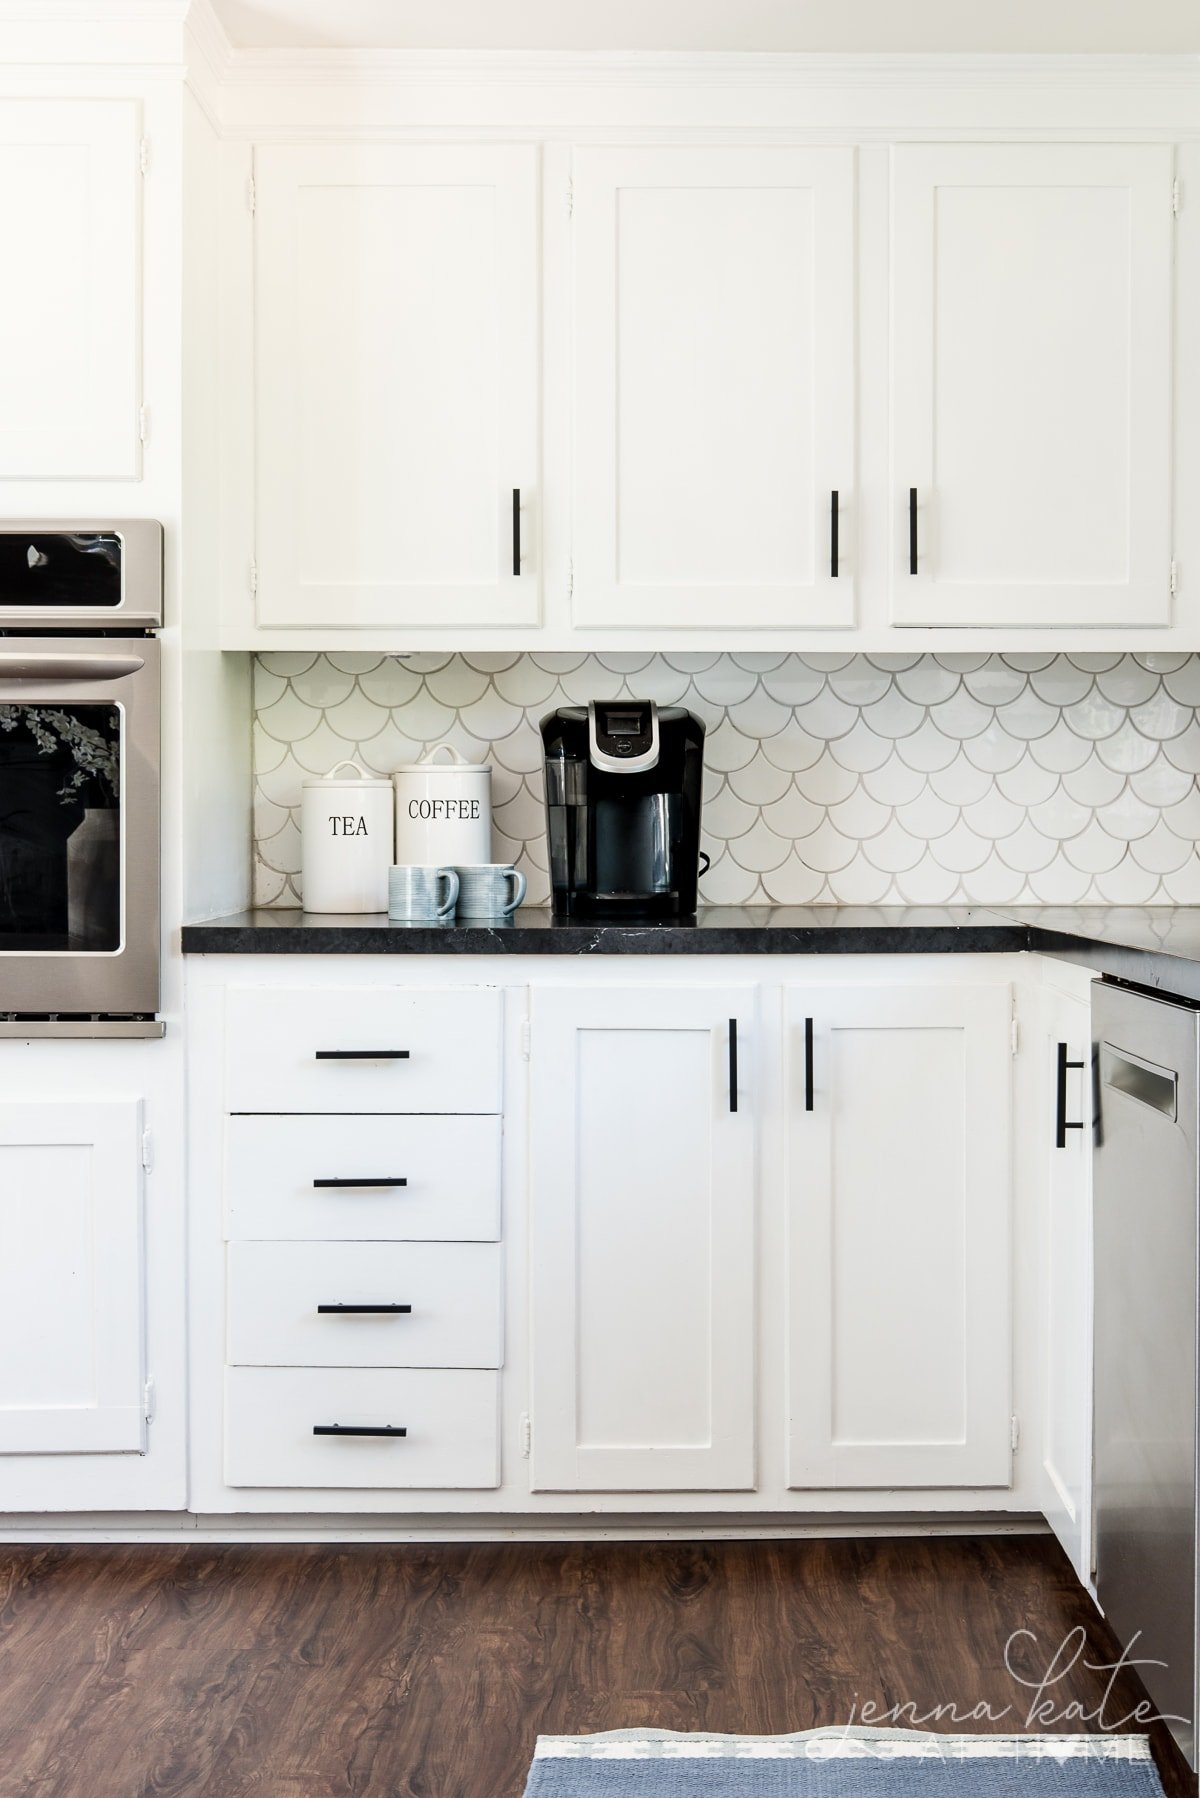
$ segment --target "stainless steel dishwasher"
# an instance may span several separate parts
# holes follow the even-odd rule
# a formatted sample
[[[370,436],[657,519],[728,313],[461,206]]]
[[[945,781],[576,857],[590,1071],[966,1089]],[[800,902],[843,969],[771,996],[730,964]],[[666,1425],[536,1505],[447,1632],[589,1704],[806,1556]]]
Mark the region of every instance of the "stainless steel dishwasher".
[[[1092,989],[1097,1096],[1094,1165],[1095,1334],[1094,1545],[1097,1596],[1116,1634],[1136,1658],[1163,1663],[1139,1669],[1158,1710],[1166,1716],[1192,1767],[1196,1766],[1197,1656],[1197,1330],[1200,1104],[1200,1008],[1099,981]]]

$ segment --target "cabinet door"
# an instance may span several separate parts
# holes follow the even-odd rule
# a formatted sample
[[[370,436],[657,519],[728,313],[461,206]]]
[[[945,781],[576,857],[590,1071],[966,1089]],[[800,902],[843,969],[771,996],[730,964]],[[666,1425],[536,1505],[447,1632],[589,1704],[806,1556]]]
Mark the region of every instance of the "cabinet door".
[[[4,248],[4,275],[0,291],[0,479],[136,479],[141,474],[139,433],[141,268],[139,143],[141,110],[136,102],[121,100],[0,100],[0,243]]]
[[[1170,622],[1172,150],[1158,145],[945,144],[898,147],[893,152],[892,464],[897,525],[892,562],[892,617],[899,625],[1163,625]],[[915,490],[915,573],[910,571],[909,492]]]
[[[0,1103],[0,1405],[0,1453],[69,1453],[144,1449],[140,1104],[132,1099],[93,1103]]]
[[[722,989],[535,989],[532,998],[531,1125],[532,1191],[532,1485],[539,1490],[748,1490],[754,1486],[754,1274],[755,1202],[752,1035],[756,1007],[754,988]]]
[[[1092,1437],[1091,1024],[1089,1004],[1047,987],[1039,1132],[1048,1160],[1044,1233],[1043,1355],[1045,1407],[1042,1450],[1045,1514],[1083,1583],[1090,1583],[1091,1441]]]
[[[790,1485],[796,1488],[1006,1487],[1011,1480],[1009,1194],[1010,991],[1007,985],[792,989],[787,996]]]
[[[538,621],[538,426],[537,151],[529,145],[325,145],[260,147],[255,160],[257,615],[261,626],[360,627],[526,624]],[[520,492],[519,568],[514,567],[514,489]]]
[[[576,150],[573,176],[575,458],[574,621],[591,626],[745,629],[852,624],[854,616],[854,155],[850,149],[672,147]],[[841,525],[834,557],[833,492]]]

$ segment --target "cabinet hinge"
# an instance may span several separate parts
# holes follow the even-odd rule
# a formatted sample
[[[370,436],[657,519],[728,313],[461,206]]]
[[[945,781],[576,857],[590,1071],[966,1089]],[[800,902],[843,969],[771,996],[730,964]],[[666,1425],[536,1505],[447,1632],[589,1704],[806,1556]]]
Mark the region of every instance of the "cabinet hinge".
[[[143,1401],[144,1416],[146,1423],[152,1422],[155,1416],[156,1402],[156,1389],[154,1377],[150,1377],[144,1382]]]
[[[249,578],[249,585],[251,594],[256,594],[258,586],[258,570],[256,560],[251,559],[249,566],[248,576]]]
[[[147,442],[149,431],[149,424],[148,409],[144,403],[138,407],[137,420],[139,440],[143,443]]]
[[[566,212],[569,217],[573,215],[573,177],[569,177],[567,183],[565,198],[566,204]]]
[[[150,165],[150,143],[148,138],[143,136],[139,141],[138,158],[138,165],[140,173],[144,176],[148,173]]]
[[[246,200],[248,212],[252,215],[256,212],[256,186],[255,179],[253,175],[247,178],[246,188]]]
[[[147,1172],[152,1171],[154,1164],[154,1144],[152,1132],[147,1128],[141,1133],[140,1148],[140,1160],[142,1168]]]
[[[529,1060],[531,1052],[531,1022],[528,1018],[522,1021],[520,1028],[520,1045],[523,1058]]]
[[[532,1438],[532,1432],[531,1419],[529,1413],[522,1413],[520,1420],[520,1431],[521,1451],[523,1458],[529,1458],[531,1454]]]
[[[1019,1448],[1020,1442],[1020,1418],[1014,1414],[1011,1418],[1010,1423],[1010,1441],[1011,1447],[1014,1452]]]
[[[568,560],[567,569],[567,596],[568,600],[573,598],[574,581],[573,558]]]
[[[1175,176],[1172,183],[1172,211],[1176,216],[1180,213],[1182,204],[1182,190],[1180,178]]]
[[[1176,594],[1178,587],[1178,565],[1176,559],[1171,559],[1169,566],[1169,590],[1172,595]]]
[[[1014,1016],[1011,1021],[1010,1031],[1011,1053],[1014,1057],[1018,1054],[1020,1038],[1020,1028],[1018,1019]]]

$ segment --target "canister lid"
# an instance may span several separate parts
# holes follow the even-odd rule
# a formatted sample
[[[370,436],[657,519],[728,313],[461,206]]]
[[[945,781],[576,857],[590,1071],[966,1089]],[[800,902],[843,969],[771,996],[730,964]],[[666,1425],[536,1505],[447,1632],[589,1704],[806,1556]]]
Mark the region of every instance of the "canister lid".
[[[432,747],[425,756],[413,763],[399,764],[395,773],[419,772],[424,775],[443,773],[451,775],[484,772],[491,772],[491,764],[487,762],[469,762],[448,742],[440,742]],[[443,751],[450,757],[449,761],[441,762],[436,759]]]
[[[308,778],[301,783],[303,789],[344,790],[389,789],[392,783],[390,779],[367,775],[360,765],[352,759],[346,759],[336,764],[327,776],[316,776]],[[356,778],[338,778],[339,771],[345,767],[353,768],[356,772]]]

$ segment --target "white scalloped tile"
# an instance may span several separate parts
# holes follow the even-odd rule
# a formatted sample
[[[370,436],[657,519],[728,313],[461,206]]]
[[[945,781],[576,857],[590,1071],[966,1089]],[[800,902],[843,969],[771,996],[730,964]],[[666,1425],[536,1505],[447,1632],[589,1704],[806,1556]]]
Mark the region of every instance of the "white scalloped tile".
[[[1200,721],[1200,659],[1171,652],[991,655],[716,653],[421,653],[405,660],[342,650],[325,655],[274,651],[254,662],[255,901],[262,904],[296,905],[300,782],[348,755],[380,774],[416,760],[442,737],[494,769],[496,854],[514,858],[530,877],[529,904],[549,902],[538,720],[560,704],[631,695],[687,705],[707,723],[705,838],[715,863],[700,885],[705,903],[851,904],[1026,903],[1200,903]]]
[[[861,776],[862,785],[870,795],[881,803],[890,806],[911,802],[924,790],[928,780],[932,782],[933,776],[926,776],[922,771],[910,768],[897,755],[891,754],[878,768],[865,771]]]
[[[779,768],[769,760],[760,749],[744,767],[730,771],[726,778],[737,797],[759,807],[780,798],[792,785],[792,776],[789,770]]]
[[[1107,652],[1085,651],[1087,652],[1070,652],[1065,659],[1081,670],[1090,672],[1095,675],[1118,666],[1123,658],[1123,651]]]
[[[1048,800],[1069,777],[1065,775],[1060,777],[1057,771],[1044,769],[1027,750],[1018,762],[1008,769],[1000,770],[995,777],[996,786],[1005,797],[1018,804],[1028,806]],[[1120,791],[1120,781],[1115,790]]]
[[[1147,702],[1160,686],[1160,676],[1131,655],[1124,655],[1116,665],[1096,676],[1096,686],[1105,698],[1121,708],[1129,708]]]

